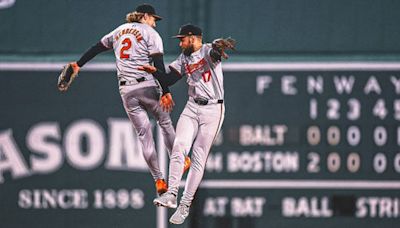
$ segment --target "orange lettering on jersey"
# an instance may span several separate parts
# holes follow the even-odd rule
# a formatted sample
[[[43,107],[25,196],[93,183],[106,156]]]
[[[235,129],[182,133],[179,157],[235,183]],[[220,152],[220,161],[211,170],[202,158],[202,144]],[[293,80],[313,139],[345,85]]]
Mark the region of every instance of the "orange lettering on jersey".
[[[130,34],[134,35],[138,43],[139,42],[144,39],[143,38],[141,34],[137,29],[131,28],[132,29],[127,29],[121,30],[115,38],[116,42],[117,41],[121,38],[120,37],[126,34]]]
[[[206,66],[206,61],[204,58],[202,59],[198,62],[193,64],[187,64],[185,65],[186,73],[191,74],[196,71],[203,67],[205,64]]]

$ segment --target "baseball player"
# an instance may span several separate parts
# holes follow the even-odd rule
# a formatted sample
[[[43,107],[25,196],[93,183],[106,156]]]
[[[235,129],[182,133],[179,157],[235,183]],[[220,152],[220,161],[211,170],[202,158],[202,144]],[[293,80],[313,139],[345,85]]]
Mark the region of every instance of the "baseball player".
[[[159,167],[158,158],[152,133],[151,126],[147,112],[151,113],[155,118],[160,126],[165,140],[164,140],[169,153],[172,149],[175,133],[169,113],[163,110],[159,103],[161,90],[158,82],[151,74],[141,70],[138,70],[138,66],[152,63],[160,69],[164,69],[163,57],[163,45],[161,37],[154,28],[156,27],[156,21],[163,19],[156,14],[155,10],[150,4],[142,4],[137,7],[135,11],[127,14],[126,19],[127,23],[121,25],[106,35],[96,44],[92,47],[76,62],[71,63],[73,70],[77,72],[83,65],[102,52],[113,49],[115,54],[118,79],[119,83],[119,89],[125,110],[136,131],[141,143],[144,158],[156,183],[156,191],[160,195],[167,191],[167,184]],[[163,101],[171,103],[172,99],[167,86],[162,85],[164,94]],[[64,92],[71,82],[65,83],[59,82],[59,89]],[[187,168],[191,164],[187,159]]]
[[[224,119],[224,99],[223,76],[221,62],[221,58],[226,54],[219,48],[213,44],[202,44],[202,31],[199,27],[189,24],[181,27],[178,35],[175,37],[180,39],[180,46],[182,50],[182,54],[174,61],[169,65],[170,71],[167,75],[161,70],[148,65],[140,68],[148,72],[153,72],[162,81],[169,86],[185,76],[188,84],[188,92],[189,98],[185,107],[178,121],[176,129],[176,136],[170,160],[168,186],[168,191],[153,201],[155,205],[173,208],[177,208],[177,197],[179,185],[182,177],[181,171],[184,166],[185,157],[192,147],[191,159],[192,163],[187,178],[185,188],[179,205],[176,211],[171,217],[169,221],[174,224],[182,224],[189,213],[189,209],[197,189],[202,179],[206,163],[210,149],[220,129]]]

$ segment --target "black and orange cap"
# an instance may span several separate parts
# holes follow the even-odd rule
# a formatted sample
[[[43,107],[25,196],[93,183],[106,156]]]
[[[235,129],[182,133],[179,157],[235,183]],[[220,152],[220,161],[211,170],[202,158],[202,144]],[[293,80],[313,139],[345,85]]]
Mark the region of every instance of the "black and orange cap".
[[[137,6],[137,7],[135,11],[141,13],[147,13],[155,17],[156,21],[160,20],[163,18],[158,15],[157,15],[153,6],[149,4],[144,4]]]
[[[194,35],[198,36],[202,36],[202,32],[201,28],[198,27],[194,25],[190,24],[187,24],[180,27],[178,35],[173,36],[172,38],[181,38],[187,36]]]

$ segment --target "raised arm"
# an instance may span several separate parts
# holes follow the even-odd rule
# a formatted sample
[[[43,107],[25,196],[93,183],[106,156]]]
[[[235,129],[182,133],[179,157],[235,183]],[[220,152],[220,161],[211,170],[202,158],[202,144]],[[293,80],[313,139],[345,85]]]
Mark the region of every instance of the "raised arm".
[[[160,55],[153,57],[153,59],[154,69],[150,66],[143,66],[146,67],[151,67],[146,70],[146,71],[153,74],[154,77],[159,81],[162,86],[168,87],[174,84],[182,78],[178,71],[177,72],[174,68],[170,67],[170,72],[166,74],[163,57],[162,55]]]
[[[81,67],[97,55],[102,52],[103,52],[110,49],[106,48],[101,42],[99,42],[90,48],[89,48],[78,61],[79,62],[71,62],[64,66],[64,67],[61,73],[58,78],[57,86],[60,91],[63,92],[67,91],[73,81],[79,72]]]
[[[77,62],[76,62],[79,67],[81,67],[92,59],[99,54],[110,49],[106,47],[100,42],[98,42],[86,51]]]

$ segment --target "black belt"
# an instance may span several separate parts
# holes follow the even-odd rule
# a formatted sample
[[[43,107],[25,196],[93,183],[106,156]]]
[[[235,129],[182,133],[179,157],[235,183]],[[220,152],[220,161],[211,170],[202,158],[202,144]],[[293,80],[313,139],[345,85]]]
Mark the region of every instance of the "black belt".
[[[140,77],[142,78],[133,79],[137,82],[136,83],[133,81],[122,81],[118,84],[121,86],[127,85],[130,84],[137,84],[141,82],[146,81],[146,78],[144,77]]]
[[[198,104],[199,105],[206,105],[210,103],[210,104],[219,103],[217,104],[222,104],[223,102],[223,100],[222,99],[214,100],[210,100],[203,98],[193,98],[194,102]]]

